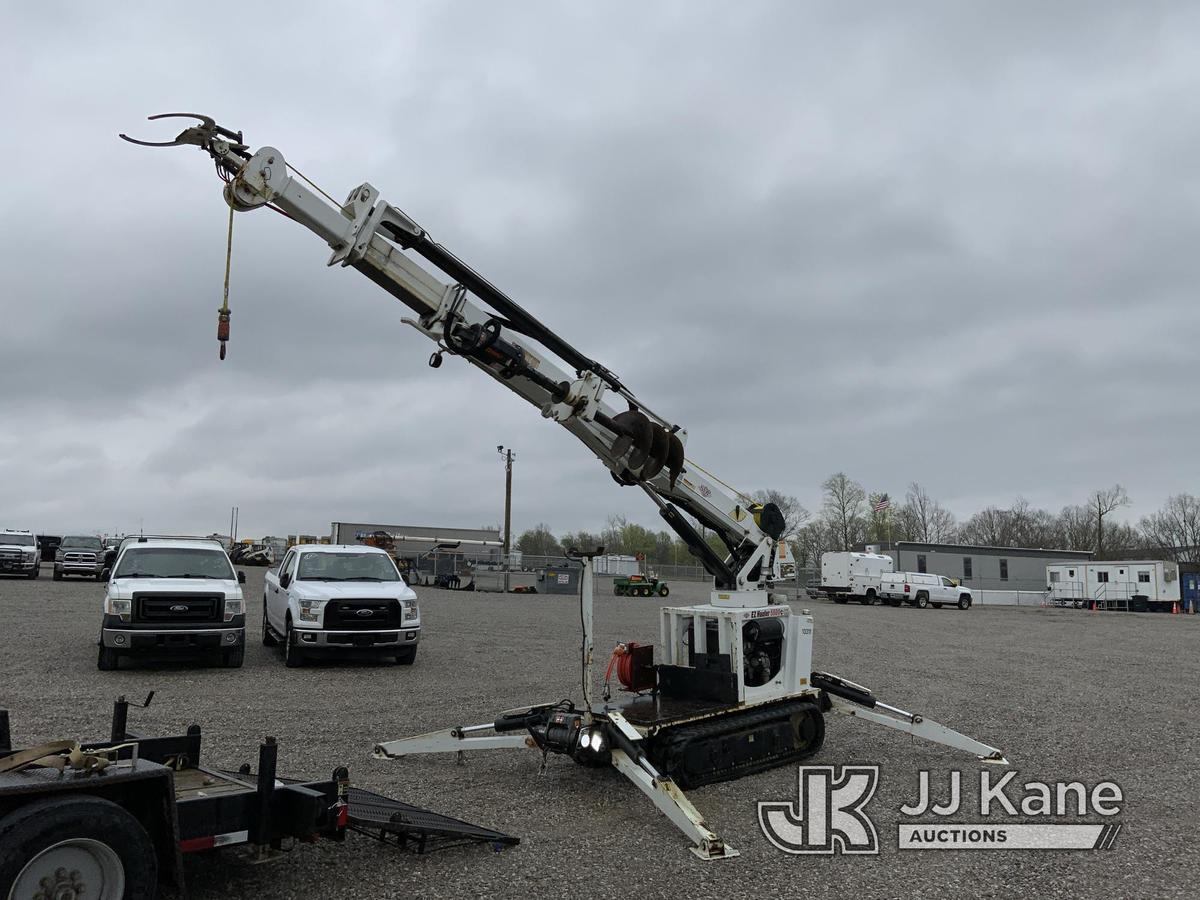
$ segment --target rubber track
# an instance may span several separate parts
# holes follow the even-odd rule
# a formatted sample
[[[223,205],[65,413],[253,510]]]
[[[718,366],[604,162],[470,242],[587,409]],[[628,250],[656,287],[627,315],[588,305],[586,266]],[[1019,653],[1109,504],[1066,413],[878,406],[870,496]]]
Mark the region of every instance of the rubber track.
[[[681,789],[730,780],[765,771],[810,757],[821,748],[824,737],[824,717],[816,703],[808,700],[792,700],[762,708],[727,714],[697,723],[665,728],[647,742],[648,755],[659,770],[673,779]],[[698,773],[685,767],[688,755],[693,757],[700,745],[733,735],[760,732],[768,726],[784,723],[791,728],[790,718],[797,713],[815,716],[817,727],[815,738],[807,747],[776,752],[761,758],[715,766],[707,771]],[[709,759],[716,755],[710,751]]]

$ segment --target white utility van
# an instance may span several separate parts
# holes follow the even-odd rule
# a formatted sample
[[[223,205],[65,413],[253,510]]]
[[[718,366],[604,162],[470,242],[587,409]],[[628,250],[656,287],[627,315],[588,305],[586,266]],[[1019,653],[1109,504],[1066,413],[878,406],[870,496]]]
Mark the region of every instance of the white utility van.
[[[880,576],[894,571],[894,561],[890,556],[872,553],[846,552],[825,552],[821,558],[821,589],[837,603],[843,604],[854,598],[865,605],[872,605],[879,596]]]

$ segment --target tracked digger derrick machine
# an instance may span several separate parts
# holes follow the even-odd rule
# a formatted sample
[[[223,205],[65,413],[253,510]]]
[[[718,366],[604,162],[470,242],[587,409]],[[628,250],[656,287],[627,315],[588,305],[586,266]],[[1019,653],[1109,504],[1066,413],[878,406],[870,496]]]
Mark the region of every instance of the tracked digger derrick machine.
[[[486,722],[378,744],[374,755],[389,760],[416,754],[521,748],[567,756],[583,764],[615,767],[640,789],[690,840],[693,853],[708,860],[738,855],[710,828],[682,791],[692,787],[742,776],[811,757],[822,747],[827,713],[842,713],[975,754],[988,762],[1006,762],[1000,751],[915,714],[879,702],[868,688],[811,668],[813,618],[806,610],[796,615],[771,580],[784,521],[776,505],[756,503],[711,475],[685,454],[687,431],[649,407],[611,371],[570,344],[433,239],[408,215],[383,200],[372,184],[359,185],[340,206],[287,164],[281,151],[267,146],[252,153],[240,134],[194,114],[166,114],[199,120],[171,142],[135,142],[152,146],[194,145],[213,158],[232,212],[269,207],[309,229],[331,248],[329,263],[355,269],[406,306],[413,315],[402,320],[437,345],[429,364],[438,368],[446,355],[460,357],[533,405],[584,443],[620,485],[642,491],[714,578],[708,604],[662,608],[658,648],[622,645],[615,660],[624,695],[592,697],[592,553],[575,553],[582,566],[582,704],[566,701],[501,712]],[[692,521],[718,535],[727,553],[714,552]],[[227,306],[221,307],[218,332],[223,354],[229,321]]]

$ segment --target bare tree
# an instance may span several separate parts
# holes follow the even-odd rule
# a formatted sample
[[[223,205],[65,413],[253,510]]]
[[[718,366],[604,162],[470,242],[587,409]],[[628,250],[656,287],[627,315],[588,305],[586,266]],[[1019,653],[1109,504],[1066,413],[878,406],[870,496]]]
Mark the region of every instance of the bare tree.
[[[845,551],[861,540],[865,529],[864,509],[866,497],[866,492],[860,484],[850,479],[843,472],[838,472],[828,478],[822,485],[824,491],[823,518],[832,532],[836,549]]]
[[[1095,524],[1090,511],[1087,507],[1076,505],[1068,505],[1063,508],[1056,520],[1056,542],[1062,549],[1075,550],[1095,550]]]
[[[1190,494],[1184,493],[1170,497],[1159,511],[1141,519],[1139,526],[1144,541],[1157,549],[1160,554],[1177,562],[1200,562],[1200,498]]]
[[[911,539],[928,543],[946,543],[954,540],[957,526],[953,514],[931,497],[919,483],[913,481],[909,486],[900,518],[904,520]]]
[[[1104,559],[1104,518],[1118,508],[1128,506],[1130,502],[1128,495],[1125,490],[1119,483],[1110,488],[1095,491],[1089,498],[1088,505],[1096,525],[1096,558]]]

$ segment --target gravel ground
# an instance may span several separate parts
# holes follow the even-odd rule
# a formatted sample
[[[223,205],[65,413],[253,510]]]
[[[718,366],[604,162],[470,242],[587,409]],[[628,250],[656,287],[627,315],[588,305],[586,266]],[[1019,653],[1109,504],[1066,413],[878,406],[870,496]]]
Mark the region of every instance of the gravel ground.
[[[815,602],[814,666],[869,684],[884,701],[921,712],[1004,750],[1019,773],[1016,784],[1031,780],[1116,780],[1126,792],[1120,839],[1110,852],[898,851],[899,806],[916,798],[917,770],[926,768],[944,796],[949,770],[962,769],[965,797],[977,782],[978,764],[970,757],[861,722],[831,720],[824,749],[812,762],[879,764],[881,784],[868,809],[882,837],[879,856],[789,857],[770,846],[757,826],[756,800],[795,800],[797,771],[791,767],[693,791],[691,797],[718,833],[743,852],[735,861],[702,863],[686,851],[686,841],[616,772],[586,770],[558,757],[539,778],[537,754],[481,753],[459,768],[449,756],[378,762],[368,756],[375,741],[486,719],[499,710],[538,700],[578,697],[578,609],[570,598],[421,591],[424,635],[414,667],[335,662],[287,671],[277,653],[259,644],[263,570],[247,569],[249,648],[243,670],[147,664],[104,673],[94,667],[101,586],[83,581],[51,582],[47,568],[41,580],[0,579],[0,601],[8,624],[0,703],[12,711],[15,743],[105,735],[113,697],[158,691],[150,709],[131,711],[131,728],[149,733],[177,732],[195,720],[205,728],[205,762],[227,768],[254,759],[262,735],[279,737],[281,773],[318,778],[344,762],[359,785],[521,836],[521,845],[497,855],[482,847],[457,848],[425,857],[405,855],[353,834],[344,845],[305,846],[271,865],[248,866],[235,853],[187,860],[187,876],[193,898],[552,896],[659,896],[954,897],[1193,897],[1200,893],[1200,863],[1196,854],[1200,689],[1200,617],[1003,608],[924,611]],[[602,596],[597,603],[598,656],[620,639],[656,641],[658,600]],[[679,584],[670,602],[702,602],[703,588]],[[962,820],[978,819],[977,800],[970,799]]]

